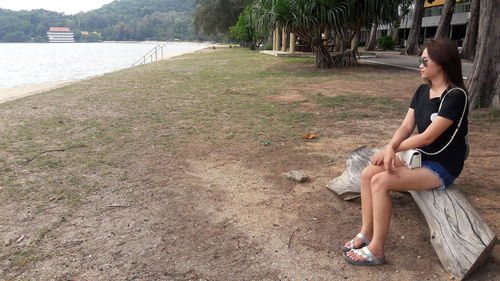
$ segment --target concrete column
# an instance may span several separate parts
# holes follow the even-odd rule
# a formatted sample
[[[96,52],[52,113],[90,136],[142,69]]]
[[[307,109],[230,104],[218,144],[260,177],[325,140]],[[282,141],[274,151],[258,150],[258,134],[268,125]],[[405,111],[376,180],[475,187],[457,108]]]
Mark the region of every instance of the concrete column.
[[[296,37],[294,33],[290,33],[290,53],[295,53],[296,43]]]
[[[282,28],[282,41],[281,50],[282,52],[286,52],[287,50],[287,36],[286,29],[284,28]]]
[[[276,31],[273,31],[272,36],[273,34],[272,38],[273,44],[273,51],[276,51]]]
[[[279,51],[281,46],[281,33],[279,29],[280,28],[276,28],[276,51]]]

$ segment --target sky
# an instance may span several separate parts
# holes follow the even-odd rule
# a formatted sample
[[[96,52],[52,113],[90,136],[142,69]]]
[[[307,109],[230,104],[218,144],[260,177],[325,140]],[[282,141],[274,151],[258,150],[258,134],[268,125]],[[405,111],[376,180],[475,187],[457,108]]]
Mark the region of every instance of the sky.
[[[64,12],[66,14],[75,14],[81,11],[87,11],[99,8],[104,5],[114,1],[115,0],[0,0],[0,8],[14,10],[16,11],[21,10],[44,9],[52,11],[60,12]]]

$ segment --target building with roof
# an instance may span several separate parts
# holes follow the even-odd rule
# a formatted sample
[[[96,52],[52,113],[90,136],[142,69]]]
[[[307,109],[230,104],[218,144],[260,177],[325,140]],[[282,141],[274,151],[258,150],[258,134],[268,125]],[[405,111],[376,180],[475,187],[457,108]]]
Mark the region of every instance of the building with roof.
[[[69,29],[71,28],[65,27],[50,27],[49,31],[47,33],[47,37],[51,43],[71,43],[75,42],[74,36],[74,32]]]
[[[424,4],[424,9],[423,13],[421,31],[419,39],[421,44],[429,40],[433,39],[437,31],[442,12],[443,7],[446,1],[444,0],[427,0]],[[455,0],[456,2],[452,18],[448,37],[452,40],[458,41],[465,38],[466,29],[470,16],[471,0]],[[400,45],[404,46],[408,38],[412,22],[415,7],[413,3],[407,15],[403,17],[400,23],[398,36]],[[377,38],[383,37],[391,34],[392,27],[388,25],[382,25],[377,28]],[[362,32],[360,42],[364,42],[368,41],[370,31],[369,29]]]
[[[424,3],[424,8],[419,39],[419,43],[423,44],[433,39],[437,31],[443,8],[446,0],[426,0]],[[448,37],[457,42],[460,47],[461,43],[465,37],[467,27],[470,18],[471,0],[454,0],[456,1],[450,26]],[[412,20],[415,8],[414,2],[409,8],[405,16],[403,16],[403,10],[399,8],[400,18],[399,26],[396,30],[392,25],[378,25],[376,37],[378,39],[385,36],[391,36],[397,40],[397,45],[401,47],[405,46],[407,42],[412,24]],[[309,44],[296,45],[296,37],[293,33],[289,34],[282,28],[277,28],[273,33],[273,51],[296,53],[294,51],[309,52],[313,51]],[[369,39],[371,29],[362,29],[360,36],[360,44],[365,45]],[[333,51],[333,44],[329,44],[329,51]],[[328,41],[328,35],[323,33],[325,41]]]

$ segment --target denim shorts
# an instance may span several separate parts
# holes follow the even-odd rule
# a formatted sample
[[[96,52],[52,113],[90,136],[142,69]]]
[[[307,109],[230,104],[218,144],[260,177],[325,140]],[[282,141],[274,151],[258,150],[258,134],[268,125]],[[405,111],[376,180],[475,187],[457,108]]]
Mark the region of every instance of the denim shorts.
[[[425,168],[437,175],[439,177],[441,184],[441,186],[435,189],[442,190],[446,188],[444,187],[446,187],[452,183],[453,183],[456,178],[456,177],[452,175],[439,163],[435,161],[426,160],[428,161],[422,161],[422,168]]]

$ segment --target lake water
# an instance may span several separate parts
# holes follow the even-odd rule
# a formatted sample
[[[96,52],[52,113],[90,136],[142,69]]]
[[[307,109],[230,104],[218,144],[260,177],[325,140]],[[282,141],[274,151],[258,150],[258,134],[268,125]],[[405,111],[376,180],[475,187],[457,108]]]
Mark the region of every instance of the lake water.
[[[158,43],[45,43],[1,43],[0,48],[0,89],[3,89],[54,82],[81,79],[129,67],[157,45]],[[200,50],[207,45],[183,43],[165,43],[163,51],[164,55]]]

